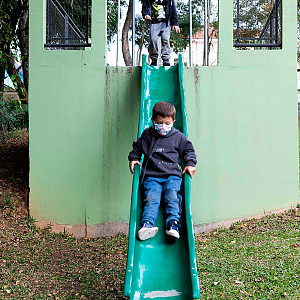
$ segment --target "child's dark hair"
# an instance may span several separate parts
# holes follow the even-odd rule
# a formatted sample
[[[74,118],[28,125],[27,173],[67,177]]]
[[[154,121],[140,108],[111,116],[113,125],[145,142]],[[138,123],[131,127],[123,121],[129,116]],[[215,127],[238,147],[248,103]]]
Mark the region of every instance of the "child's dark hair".
[[[173,120],[175,120],[175,115],[176,111],[174,105],[171,104],[171,103],[163,101],[156,103],[154,107],[153,106],[152,117],[154,120],[157,115],[164,117],[172,117]]]

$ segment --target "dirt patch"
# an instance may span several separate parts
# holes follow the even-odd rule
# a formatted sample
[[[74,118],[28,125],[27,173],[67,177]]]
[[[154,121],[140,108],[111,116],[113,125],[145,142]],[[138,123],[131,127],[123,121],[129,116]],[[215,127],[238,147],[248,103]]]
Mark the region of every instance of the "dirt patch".
[[[35,227],[33,219],[28,216],[29,157],[29,149],[28,132],[23,131],[12,134],[8,140],[0,142],[0,286],[0,299],[123,299],[123,286],[125,270],[128,239],[123,234],[113,238],[107,237],[96,239],[86,239],[76,240],[73,236],[66,234],[55,234],[51,232],[51,226],[42,230]]]
[[[30,218],[19,217],[10,208],[0,211],[0,299],[127,299],[122,296],[127,250],[127,239],[123,234],[113,238],[109,237],[94,239],[86,239],[78,240],[67,234],[53,234],[49,228],[45,230],[40,230],[34,227]]]
[[[21,131],[11,135],[8,140],[0,141],[0,197],[1,201],[0,206],[13,206],[19,214],[24,215],[28,214],[29,194],[29,139],[27,131]]]

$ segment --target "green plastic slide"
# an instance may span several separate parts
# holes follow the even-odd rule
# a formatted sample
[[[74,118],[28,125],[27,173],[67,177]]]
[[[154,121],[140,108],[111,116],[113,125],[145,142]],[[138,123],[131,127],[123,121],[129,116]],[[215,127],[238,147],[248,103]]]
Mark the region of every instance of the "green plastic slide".
[[[191,180],[189,175],[184,176],[182,227],[180,233],[180,239],[168,237],[165,232],[165,223],[164,208],[161,206],[156,226],[160,229],[155,237],[141,242],[137,236],[143,209],[143,200],[141,196],[139,187],[140,167],[135,164],[132,192],[131,210],[129,234],[129,245],[125,280],[124,295],[134,299],[200,299],[200,292],[195,253],[195,244],[192,219],[190,197],[190,188]],[[152,125],[151,119],[153,106],[160,101],[169,101],[176,107],[176,121],[173,125],[187,136],[187,118],[182,74],[183,68],[182,57],[179,55],[179,63],[171,67],[157,67],[149,66],[146,62],[146,55],[143,56],[139,129],[138,136],[140,137],[144,129]]]

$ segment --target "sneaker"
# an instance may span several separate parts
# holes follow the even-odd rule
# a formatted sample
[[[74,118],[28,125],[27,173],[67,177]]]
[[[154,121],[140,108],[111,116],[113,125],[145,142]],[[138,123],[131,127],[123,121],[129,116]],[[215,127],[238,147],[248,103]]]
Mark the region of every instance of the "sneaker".
[[[157,66],[157,60],[152,60],[151,65],[152,66]]]
[[[155,236],[158,230],[158,227],[154,227],[150,222],[144,222],[138,232],[138,236],[140,240],[146,240]]]
[[[163,66],[170,66],[170,64],[169,60],[164,60],[163,62]]]
[[[179,225],[177,221],[170,221],[167,227],[166,234],[174,237],[178,239],[179,239],[180,235],[179,234]]]

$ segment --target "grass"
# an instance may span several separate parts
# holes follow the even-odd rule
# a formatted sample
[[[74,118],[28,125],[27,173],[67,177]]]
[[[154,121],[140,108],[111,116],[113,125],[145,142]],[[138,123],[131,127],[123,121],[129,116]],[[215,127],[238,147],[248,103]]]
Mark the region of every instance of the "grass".
[[[71,235],[51,233],[51,227],[44,230],[37,229],[33,224],[34,220],[26,216],[20,208],[26,202],[28,183],[28,162],[24,158],[28,157],[28,133],[23,133],[19,136],[12,137],[6,144],[0,144],[0,152],[5,159],[0,160],[0,299],[58,299],[125,299],[122,295],[123,289],[128,240],[126,236],[76,240]],[[296,300],[300,298],[300,207],[282,214],[267,216],[259,220],[253,220],[236,223],[229,229],[219,229],[213,232],[196,236],[196,251],[201,292],[201,299],[285,299]]]
[[[277,215],[267,216],[260,220],[254,220],[237,223],[232,225],[230,229],[221,229],[209,234],[204,234],[196,237],[196,248],[198,263],[198,269],[201,285],[202,297],[205,299],[300,299],[300,214],[298,208],[283,214]]]
[[[6,208],[1,211],[0,232],[0,299],[125,299],[122,295],[123,289],[127,250],[127,237],[122,235],[113,238],[109,237],[77,240],[67,234],[52,234],[50,228],[41,231],[33,226],[33,220],[15,215],[11,208]],[[298,208],[282,214],[267,216],[259,220],[252,220],[233,224],[230,229],[220,229],[213,232],[196,236],[196,250],[198,265],[199,278],[201,286],[201,299],[300,299],[300,212]]]
[[[11,194],[12,193],[8,192],[4,193],[0,192],[0,209],[13,208],[11,209],[15,210],[15,206],[12,199]]]

